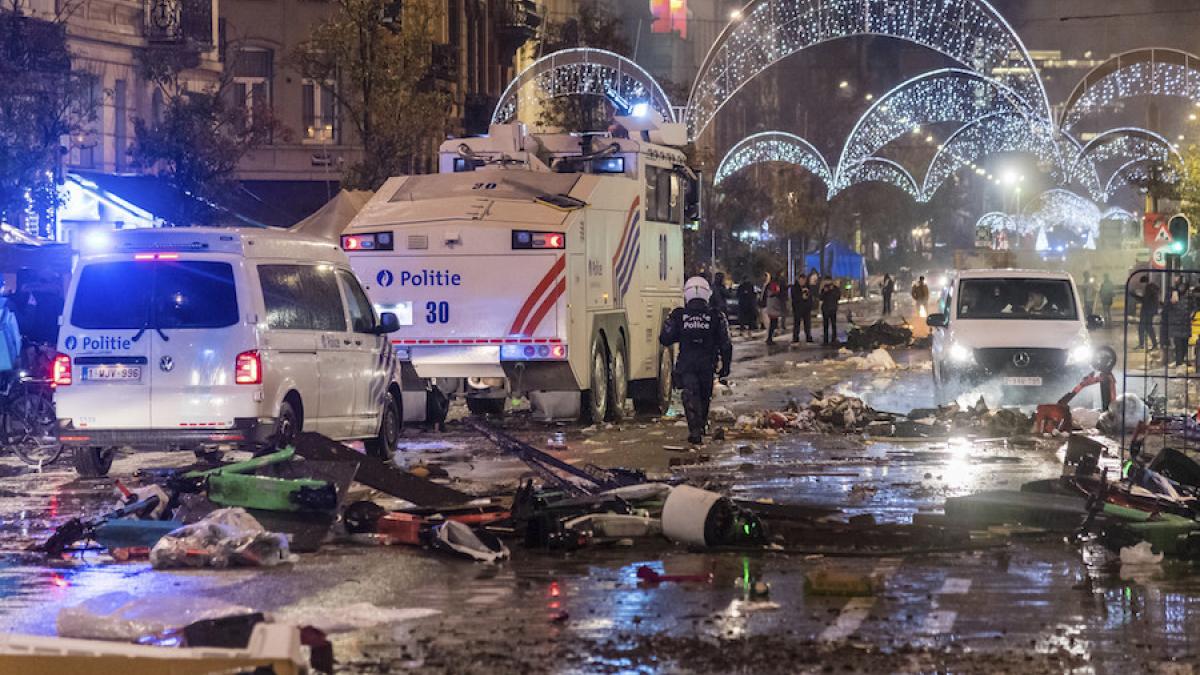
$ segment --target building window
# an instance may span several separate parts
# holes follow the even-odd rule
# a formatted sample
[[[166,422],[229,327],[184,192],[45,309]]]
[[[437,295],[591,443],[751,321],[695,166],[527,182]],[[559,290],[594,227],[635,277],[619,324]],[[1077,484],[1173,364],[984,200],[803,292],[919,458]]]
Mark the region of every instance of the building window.
[[[302,85],[303,114],[302,125],[305,141],[334,143],[338,141],[339,129],[337,115],[337,106],[333,92],[336,85],[332,82],[318,83],[312,80],[305,80]]]
[[[241,49],[236,52],[235,59],[231,66],[232,75],[231,90],[232,102],[236,105],[244,106],[248,112],[250,121],[254,122],[255,110],[266,111],[271,105],[270,95],[273,58],[273,52],[265,49]]]

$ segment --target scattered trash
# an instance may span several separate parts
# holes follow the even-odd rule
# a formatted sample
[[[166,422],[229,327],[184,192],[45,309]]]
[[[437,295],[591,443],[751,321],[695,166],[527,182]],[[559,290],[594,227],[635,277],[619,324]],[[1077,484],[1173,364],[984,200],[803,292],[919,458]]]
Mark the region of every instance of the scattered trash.
[[[663,505],[662,518],[662,529],[665,536],[673,542],[706,547],[761,545],[767,541],[765,529],[758,517],[719,494],[681,484],[673,489]]]
[[[846,340],[846,346],[850,349],[856,351],[872,351],[884,346],[907,346],[912,342],[913,338],[912,330],[906,326],[889,324],[883,321],[879,321],[871,325],[864,327],[856,326],[847,331]]]
[[[807,573],[805,577],[805,592],[814,595],[839,596],[855,596],[859,597],[875,595],[881,588],[881,582],[875,575],[833,569],[826,567],[821,567]]]
[[[648,584],[671,583],[686,583],[690,582],[703,583],[711,583],[713,577],[712,573],[687,575],[661,574],[649,566],[643,565],[638,567],[636,574],[639,579],[644,583]]]
[[[481,562],[494,563],[508,558],[510,554],[509,549],[495,536],[484,531],[477,531],[464,524],[454,521],[448,521],[433,527],[432,548],[469,558]]]
[[[1154,553],[1152,545],[1147,541],[1143,541],[1133,546],[1124,547],[1120,549],[1120,561],[1122,565],[1139,565],[1156,564],[1161,563],[1164,557],[1163,553]]]
[[[139,597],[120,590],[95,596],[76,605],[65,607],[58,612],[55,624],[57,634],[63,637],[89,639],[132,641],[143,635],[159,633],[171,628],[180,628],[198,621],[250,614],[255,611],[251,608],[204,596],[182,595],[156,595]]]
[[[150,562],[155,569],[182,567],[272,566],[295,561],[295,556],[290,554],[286,536],[265,531],[259,523],[242,508],[228,508],[217,510],[199,522],[184,526],[166,535],[155,544],[150,554]]]

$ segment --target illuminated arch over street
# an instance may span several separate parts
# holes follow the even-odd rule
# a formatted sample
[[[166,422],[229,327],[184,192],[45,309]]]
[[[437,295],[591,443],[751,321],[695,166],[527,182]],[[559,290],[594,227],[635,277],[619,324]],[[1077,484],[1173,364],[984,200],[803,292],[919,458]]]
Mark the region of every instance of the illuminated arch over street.
[[[796,135],[780,131],[767,131],[754,134],[741,140],[726,153],[714,174],[714,186],[719,185],[728,177],[754,164],[772,162],[791,164],[803,167],[822,180],[828,188],[833,182],[832,172],[823,156],[811,143]]]
[[[587,48],[574,48],[551,53],[533,62],[509,83],[499,99],[491,119],[491,124],[503,124],[519,119],[521,108],[531,100],[538,102],[570,95],[587,95],[615,98],[631,103],[645,101],[670,122],[675,122],[674,112],[665,91],[650,74],[630,59],[610,51]]]
[[[1096,136],[1080,148],[1073,166],[1073,176],[1091,175],[1109,176],[1102,191],[1096,184],[1092,192],[1092,198],[1102,202],[1107,201],[1119,186],[1119,182],[1133,166],[1149,162],[1168,163],[1172,158],[1179,159],[1179,154],[1173,145],[1162,135],[1143,128],[1122,127],[1108,130]],[[1121,163],[1117,169],[1110,170],[1114,161]]]
[[[840,187],[845,177],[859,165],[899,138],[915,133],[922,138],[926,137],[925,126],[953,122],[965,127],[1002,110],[1027,119],[1031,114],[1017,95],[1001,83],[968,70],[958,69],[943,69],[925,73],[900,84],[878,99],[858,120],[846,140],[838,163],[835,184]],[[989,127],[980,126],[982,133],[993,133]]]
[[[831,198],[836,194],[858,184],[870,182],[879,182],[891,185],[903,191],[917,201],[923,201],[919,186],[910,172],[902,166],[894,161],[886,158],[872,157],[856,165],[846,172],[840,174],[839,182],[830,194]]]
[[[690,138],[696,139],[733,95],[764,70],[780,60],[815,45],[855,36],[884,36],[911,42],[939,52],[964,66],[985,74],[1000,72],[1002,81],[1042,116],[1050,119],[1050,106],[1035,64],[1017,34],[996,10],[984,0],[753,0],[741,12],[742,18],[728,24],[718,36],[701,65],[691,90],[685,117]]]
[[[1144,96],[1157,96],[1181,98],[1200,103],[1200,57],[1178,50],[1162,48],[1146,48],[1127,52],[1117,55],[1095,68],[1081,79],[1065,102],[1059,124],[1066,131],[1073,129],[1082,119],[1129,98]]]
[[[1032,122],[1024,116],[1014,112],[995,112],[977,119],[959,128],[942,143],[930,163],[922,188],[922,196],[925,201],[931,199],[948,179],[964,167],[974,166],[988,156],[1003,153],[1028,153],[1053,166],[1059,166],[1061,162],[1055,143],[1046,135],[1051,133],[1044,124]]]

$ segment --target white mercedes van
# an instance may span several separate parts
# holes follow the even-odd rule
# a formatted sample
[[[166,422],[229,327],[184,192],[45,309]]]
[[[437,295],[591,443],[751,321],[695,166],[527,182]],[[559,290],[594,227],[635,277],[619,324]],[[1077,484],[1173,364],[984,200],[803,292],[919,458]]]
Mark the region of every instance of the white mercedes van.
[[[61,442],[73,451],[76,470],[83,476],[105,476],[117,448],[180,448],[198,452],[232,448],[255,450],[286,446],[301,430],[318,432],[339,440],[363,439],[369,452],[383,456],[396,445],[402,418],[402,401],[394,352],[386,335],[399,327],[394,314],[377,315],[342,252],[331,242],[282,231],[247,228],[172,228],[113,232],[103,246],[81,251],[67,296],[53,372]]]
[[[936,403],[952,402],[958,395],[978,390],[992,395],[985,398],[990,405],[1054,402],[1067,393],[1092,369],[1093,347],[1088,331],[1103,325],[1099,317],[1086,317],[1073,278],[1064,272],[999,269],[982,269],[954,272],[941,293],[936,310],[926,320],[931,329],[933,372]]]

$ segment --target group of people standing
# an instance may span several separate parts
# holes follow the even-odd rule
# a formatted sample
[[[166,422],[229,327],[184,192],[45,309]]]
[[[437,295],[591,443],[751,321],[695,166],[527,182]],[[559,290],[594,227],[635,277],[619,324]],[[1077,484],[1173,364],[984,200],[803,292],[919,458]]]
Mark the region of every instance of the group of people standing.
[[[737,319],[743,335],[748,335],[760,325],[767,325],[767,345],[774,345],[777,332],[783,330],[790,313],[792,321],[792,343],[799,343],[802,328],[806,342],[812,343],[812,315],[819,308],[823,323],[823,345],[834,345],[838,344],[837,325],[837,310],[843,291],[830,274],[822,277],[815,269],[805,275],[798,276],[790,285],[783,274],[774,277],[769,273],[764,274],[762,285],[758,288],[749,278],[736,286]],[[715,293],[730,293],[723,285],[723,275],[717,274]]]
[[[1175,275],[1165,293],[1158,282],[1149,275],[1143,275],[1136,285],[1130,287],[1126,303],[1126,315],[1128,320],[1136,315],[1138,323],[1138,343],[1135,349],[1163,349],[1167,361],[1173,360],[1175,366],[1186,366],[1188,349],[1192,333],[1192,320],[1195,313],[1200,307],[1200,286],[1192,286],[1184,275]],[[1200,346],[1196,358],[1200,361]],[[1156,330],[1155,319],[1160,319]]]

